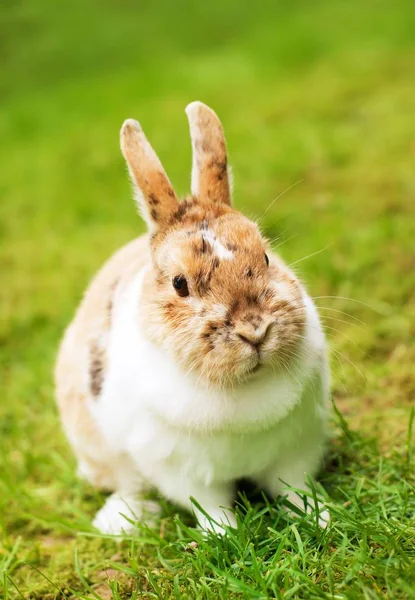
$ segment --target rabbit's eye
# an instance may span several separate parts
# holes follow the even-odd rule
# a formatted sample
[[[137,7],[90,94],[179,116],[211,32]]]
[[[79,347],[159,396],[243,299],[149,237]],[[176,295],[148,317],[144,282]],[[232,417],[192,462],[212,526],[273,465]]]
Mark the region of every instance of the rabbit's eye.
[[[180,275],[173,277],[173,281],[172,283],[174,288],[179,296],[184,297],[188,296],[189,294],[188,286],[187,281],[185,277],[181,275]]]
[[[267,254],[264,255],[265,259],[266,265],[269,266],[269,258]]]

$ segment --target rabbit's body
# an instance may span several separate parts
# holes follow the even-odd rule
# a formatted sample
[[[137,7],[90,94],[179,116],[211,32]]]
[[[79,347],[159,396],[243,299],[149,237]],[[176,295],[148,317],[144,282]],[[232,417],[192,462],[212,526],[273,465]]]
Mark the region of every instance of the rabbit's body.
[[[268,253],[266,272],[260,254],[246,257],[242,240],[246,239],[247,248],[255,248],[253,225],[245,218],[235,234],[235,211],[191,197],[173,214],[155,257],[150,249],[161,230],[133,241],[110,259],[94,280],[63,340],[57,367],[57,394],[65,429],[77,455],[81,473],[95,485],[116,491],[96,517],[95,524],[103,531],[115,532],[130,527],[119,512],[141,516],[144,508],[138,494],[153,487],[172,500],[190,509],[192,496],[214,520],[234,523],[233,514],[221,508],[232,504],[236,479],[249,477],[276,496],[288,485],[304,489],[307,474],[314,475],[320,464],[326,441],[328,379],[325,340],[315,307],[302,286],[278,257]],[[174,260],[174,272],[191,272],[187,249],[191,239],[193,260],[208,261],[209,269],[203,272],[205,262],[198,262],[192,294],[186,287],[183,299],[163,287],[164,283],[154,261]],[[274,359],[278,347],[285,348],[285,357],[277,364]],[[226,285],[234,278],[232,294],[226,295]],[[169,236],[177,236],[165,255]],[[211,527],[201,513],[197,515],[203,525]],[[298,496],[289,491],[290,499],[298,505]],[[201,221],[194,213],[203,207]],[[220,357],[229,348],[233,355]],[[261,279],[252,283],[255,272]],[[275,275],[268,284],[268,272]],[[214,274],[219,278],[216,292]],[[180,361],[173,358],[180,351]]]

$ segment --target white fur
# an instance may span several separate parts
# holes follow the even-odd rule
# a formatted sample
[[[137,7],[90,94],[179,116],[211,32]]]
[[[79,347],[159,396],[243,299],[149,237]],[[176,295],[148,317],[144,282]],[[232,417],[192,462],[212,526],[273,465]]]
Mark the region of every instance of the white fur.
[[[159,511],[159,507],[155,502],[139,500],[135,494],[129,494],[125,493],[121,494],[116,492],[109,496],[105,504],[97,513],[94,519],[93,524],[96,528],[103,532],[111,534],[129,533],[134,530],[134,522],[144,517],[151,520]]]
[[[208,230],[202,234],[207,242],[211,245],[213,251],[219,259],[225,259],[229,260],[234,257],[233,252],[226,248],[218,238],[209,230]]]
[[[216,522],[235,524],[233,515],[220,507],[230,507],[233,497],[233,482],[239,477],[250,477],[275,494],[283,492],[287,484],[305,489],[306,473],[314,474],[319,465],[324,448],[327,415],[328,379],[324,337],[315,307],[304,291],[307,325],[299,362],[291,374],[262,369],[243,385],[221,390],[204,386],[192,376],[182,372],[170,357],[143,336],[137,312],[144,270],[134,280],[114,310],[108,355],[108,370],[101,397],[90,401],[90,409],[114,454],[127,457],[133,462],[135,471],[129,476],[138,491],[145,486],[155,487],[173,501],[190,508],[190,496],[194,497]],[[212,526],[196,511],[203,526],[220,531],[221,525]]]

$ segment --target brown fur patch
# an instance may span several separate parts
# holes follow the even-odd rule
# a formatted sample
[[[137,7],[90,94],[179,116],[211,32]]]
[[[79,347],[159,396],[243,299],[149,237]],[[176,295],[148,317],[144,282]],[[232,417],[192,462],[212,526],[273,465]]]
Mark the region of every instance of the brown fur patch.
[[[106,356],[106,354],[104,350],[100,348],[96,342],[92,342],[90,346],[90,365],[89,369],[90,383],[90,390],[93,397],[98,397],[101,392],[104,379]]]
[[[179,205],[178,209],[172,214],[170,221],[170,225],[181,223],[184,216],[189,213],[196,201],[192,198],[190,199],[186,199],[182,201]]]
[[[153,206],[159,205],[160,204],[160,200],[157,198],[155,194],[151,193],[149,195],[149,204]]]
[[[258,297],[254,295],[247,294],[245,300],[246,304],[249,306],[258,305]]]

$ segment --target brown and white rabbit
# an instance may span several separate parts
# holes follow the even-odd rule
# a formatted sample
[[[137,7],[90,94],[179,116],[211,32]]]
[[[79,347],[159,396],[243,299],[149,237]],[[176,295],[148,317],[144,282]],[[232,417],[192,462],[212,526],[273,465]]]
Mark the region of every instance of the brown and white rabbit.
[[[307,475],[314,475],[320,466],[327,437],[329,381],[325,338],[315,306],[296,276],[269,248],[256,225],[232,207],[225,137],[218,117],[208,106],[196,101],[187,107],[193,151],[192,195],[180,203],[161,164],[136,120],[126,120],[121,130],[121,147],[135,188],[138,205],[150,232],[128,244],[114,255],[95,277],[64,337],[56,366],[57,398],[65,430],[79,462],[79,472],[95,486],[114,491],[95,518],[94,525],[103,532],[118,533],[133,528],[123,515],[140,520],[147,505],[141,497],[151,487],[183,507],[192,508],[192,496],[217,525],[196,508],[195,512],[201,527],[222,532],[221,522],[235,527],[235,517],[228,508],[233,504],[235,480],[248,477],[273,495],[287,493],[290,501],[304,508],[303,500],[290,487],[306,489]],[[327,510],[319,513],[322,526],[329,520]]]

